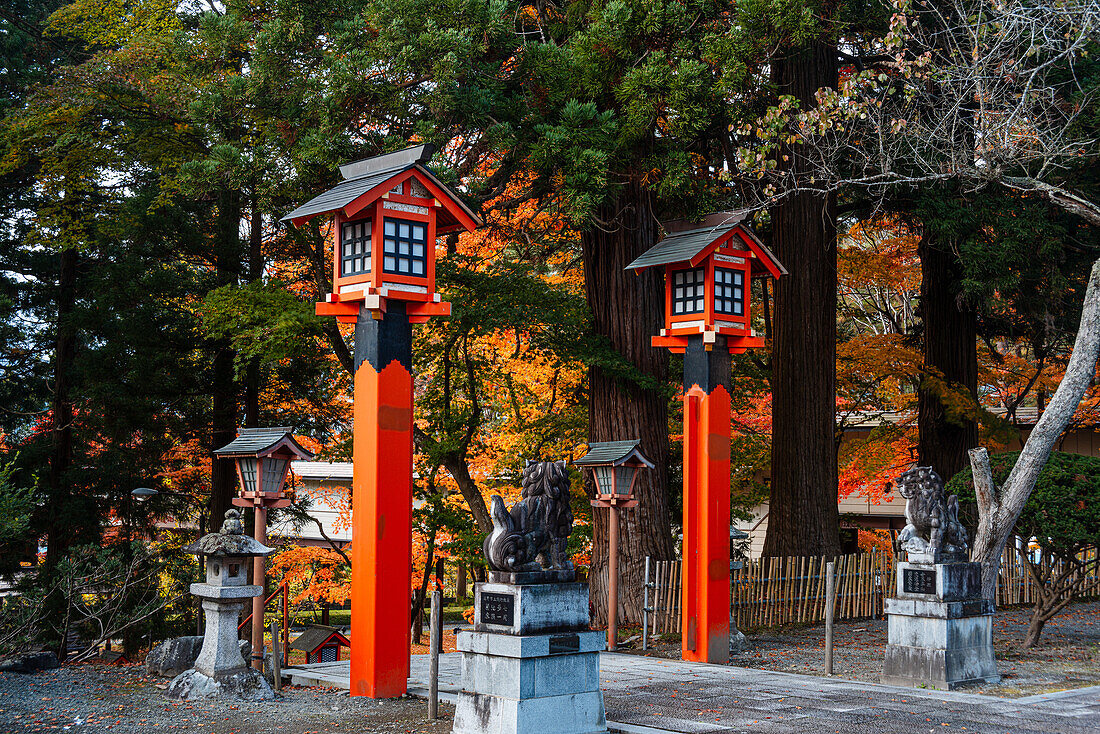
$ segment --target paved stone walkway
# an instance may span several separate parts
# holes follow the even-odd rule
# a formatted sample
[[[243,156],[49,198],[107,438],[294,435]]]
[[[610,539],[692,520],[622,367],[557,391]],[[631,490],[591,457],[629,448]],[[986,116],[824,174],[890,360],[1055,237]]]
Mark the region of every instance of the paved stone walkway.
[[[903,688],[845,680],[604,652],[601,656],[601,680],[610,729],[627,734],[653,734],[656,730],[698,734],[714,732],[797,732],[809,734],[881,734],[959,731],[981,734],[1015,734],[1100,732],[1100,686],[1015,699],[1005,699],[977,694]],[[295,683],[348,688],[348,662],[311,666],[309,671],[288,672]],[[453,701],[460,684],[460,655],[446,653],[440,659],[440,698]],[[413,656],[409,684],[411,693],[427,695],[427,656]]]

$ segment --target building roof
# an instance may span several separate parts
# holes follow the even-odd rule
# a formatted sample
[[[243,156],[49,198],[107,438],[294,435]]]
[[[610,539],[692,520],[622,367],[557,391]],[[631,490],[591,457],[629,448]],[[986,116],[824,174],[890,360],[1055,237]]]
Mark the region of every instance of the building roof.
[[[435,186],[477,226],[481,225],[481,219],[425,166],[434,151],[434,146],[420,145],[383,155],[364,159],[340,166],[340,172],[345,180],[333,188],[320,194],[283,217],[281,221],[293,221],[297,223],[318,215],[340,210],[397,175],[414,170],[426,178]],[[448,229],[444,221],[440,229]]]
[[[638,270],[650,267],[692,261],[739,227],[747,235],[752,251],[765,265],[765,270],[754,269],[757,274],[785,275],[787,271],[770,250],[743,224],[747,216],[746,211],[724,212],[720,219],[713,216],[707,220],[719,219],[713,223],[709,221],[701,227],[670,232],[655,245],[628,265],[625,270]]]
[[[289,427],[269,427],[267,428],[239,428],[237,436],[232,442],[214,451],[215,455],[226,457],[268,455],[281,448],[285,448],[296,455],[300,459],[312,459],[314,455],[299,445],[294,438]]]
[[[639,448],[640,440],[634,440],[603,442],[590,442],[588,454],[573,461],[575,466],[586,466],[606,464],[620,465],[633,458],[651,468],[655,466],[641,452]]]
[[[291,463],[291,470],[299,479],[321,481],[332,480],[349,481],[353,480],[353,462],[297,461]]]
[[[916,411],[882,411],[880,412],[854,412],[845,416],[847,428],[873,428],[888,425],[912,423],[916,421]],[[1038,420],[1040,414],[1036,406],[1021,406],[1016,409],[1014,425],[1025,428],[1033,427]],[[987,408],[988,412],[1007,421],[1010,417],[1006,408],[998,406]],[[1070,426],[1069,430],[1091,426],[1092,422],[1087,422]]]
[[[350,647],[350,641],[335,627],[319,625],[309,625],[305,631],[291,642],[289,648],[311,653],[324,643],[335,634],[341,643]]]

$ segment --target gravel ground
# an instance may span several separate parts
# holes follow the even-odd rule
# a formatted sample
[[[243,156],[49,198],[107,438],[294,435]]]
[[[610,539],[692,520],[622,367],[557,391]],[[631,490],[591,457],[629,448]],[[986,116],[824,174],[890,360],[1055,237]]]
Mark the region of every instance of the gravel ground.
[[[965,689],[969,691],[1011,698],[1100,684],[1100,601],[1072,605],[1048,623],[1038,646],[1029,650],[1021,648],[1026,631],[1031,608],[1008,609],[998,613],[994,621],[994,644],[998,667],[1003,679],[1001,684]],[[747,631],[748,647],[730,661],[733,666],[816,675],[824,675],[824,626],[816,626]],[[882,671],[887,635],[887,621],[867,619],[837,622],[834,634],[834,674],[839,677],[876,683]],[[680,644],[677,640],[659,643],[646,654],[674,658],[680,657]],[[637,642],[635,648],[622,651],[642,653]]]
[[[254,703],[219,701],[178,702],[166,698],[162,689],[166,679],[145,677],[142,666],[66,665],[59,669],[31,675],[0,673],[0,733],[15,734],[64,730],[76,734],[133,734],[164,730],[226,734],[252,734],[269,733],[306,734],[338,732],[393,734],[447,734],[451,730],[453,709],[444,703],[439,707],[442,718],[429,723],[426,702],[415,698],[380,700],[350,697],[345,691],[315,688],[284,687],[282,697],[273,702]]]
[[[1031,609],[1014,609],[1000,612],[994,619],[994,648],[1003,683],[969,690],[1005,697],[1014,697],[1100,684],[1100,603],[1094,602],[1074,606],[1048,623],[1038,647],[1026,651],[1021,647]],[[751,638],[753,645],[737,658],[736,665],[814,674],[823,674],[824,627],[817,626],[782,633],[766,632]],[[881,673],[887,637],[886,620],[858,620],[838,624],[835,634],[834,673],[853,680],[876,681]]]

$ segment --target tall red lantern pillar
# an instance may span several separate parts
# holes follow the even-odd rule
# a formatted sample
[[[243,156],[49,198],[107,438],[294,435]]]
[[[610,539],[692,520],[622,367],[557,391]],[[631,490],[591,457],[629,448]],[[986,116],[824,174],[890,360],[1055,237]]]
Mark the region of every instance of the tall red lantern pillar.
[[[342,323],[354,324],[354,362],[352,539],[351,696],[392,697],[405,693],[409,662],[413,447],[412,324],[426,322],[430,317],[450,315],[450,307],[435,290],[435,244],[437,236],[480,227],[480,219],[425,167],[433,151],[430,146],[419,146],[341,166],[343,182],[283,217],[297,225],[321,214],[334,217],[333,289],[326,302],[317,304],[317,314],[334,316]]]
[[[629,271],[662,266],[665,270],[665,326],[651,344],[684,355],[684,395],[682,605],[682,657],[686,660],[715,663],[729,662],[730,567],[730,356],[764,344],[751,328],[750,280],[755,277],[779,277],[786,272],[771,252],[743,224],[744,212],[721,212],[693,226],[665,225],[672,232],[627,267]]]

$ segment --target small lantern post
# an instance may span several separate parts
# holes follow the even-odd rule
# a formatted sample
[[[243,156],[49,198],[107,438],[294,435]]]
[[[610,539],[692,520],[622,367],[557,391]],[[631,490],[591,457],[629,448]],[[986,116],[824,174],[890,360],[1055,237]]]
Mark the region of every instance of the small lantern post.
[[[261,671],[249,668],[240,651],[237,638],[237,621],[247,599],[263,595],[263,585],[246,583],[245,563],[252,557],[263,557],[275,550],[245,535],[238,510],[227,510],[220,532],[207,534],[183,550],[198,555],[205,565],[205,583],[191,583],[190,592],[200,598],[206,619],[206,629],[201,648],[193,667],[173,679],[167,688],[167,695],[174,698],[195,699],[219,696],[231,696],[251,701],[275,698]]]
[[[282,495],[291,460],[312,460],[314,455],[300,446],[293,437],[288,426],[268,428],[240,428],[236,440],[213,452],[218,458],[234,458],[242,494],[232,501],[238,507],[254,509],[254,539],[261,544],[267,544],[267,510],[288,506],[292,501]],[[252,599],[252,666],[262,672],[263,668],[266,559],[264,555],[256,555],[253,562],[254,566],[253,582],[265,591]]]
[[[605,507],[609,509],[608,650],[615,651],[617,646],[619,510],[637,506],[638,502],[634,492],[639,470],[643,468],[651,469],[655,466],[640,452],[638,440],[607,442],[592,442],[586,455],[574,461],[575,466],[591,469],[597,497],[590,502],[593,507]]]

